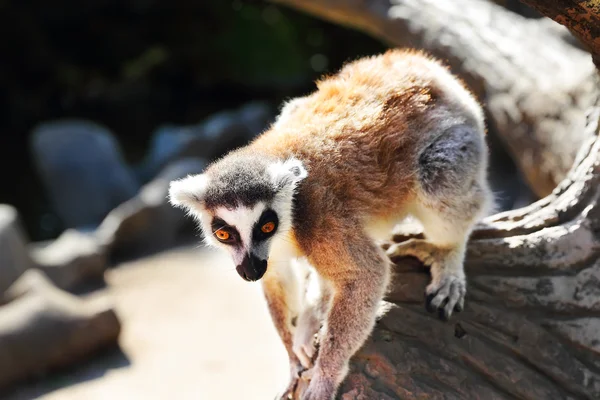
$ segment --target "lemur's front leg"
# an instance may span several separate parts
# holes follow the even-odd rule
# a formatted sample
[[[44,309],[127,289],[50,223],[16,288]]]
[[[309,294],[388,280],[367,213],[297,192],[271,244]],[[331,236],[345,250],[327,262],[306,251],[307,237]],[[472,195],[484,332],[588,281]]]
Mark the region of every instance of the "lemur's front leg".
[[[287,400],[290,395],[292,395],[296,388],[300,374],[304,369],[300,360],[296,355],[293,349],[293,344],[294,328],[292,324],[293,319],[297,318],[299,310],[299,300],[298,283],[288,266],[281,268],[269,268],[262,280],[262,286],[265,297],[273,323],[283,343],[289,358],[290,374],[290,380],[285,389],[275,398],[283,400]]]
[[[353,232],[353,237],[339,238],[333,242],[330,237],[311,248],[310,260],[320,275],[330,282],[332,290],[331,306],[326,318],[323,335],[320,341],[320,347],[316,362],[311,372],[310,384],[301,397],[302,400],[333,400],[339,386],[347,374],[350,359],[366,340],[373,329],[379,303],[382,299],[389,280],[389,264],[379,248],[365,235],[360,233],[360,227],[356,226],[346,232]]]

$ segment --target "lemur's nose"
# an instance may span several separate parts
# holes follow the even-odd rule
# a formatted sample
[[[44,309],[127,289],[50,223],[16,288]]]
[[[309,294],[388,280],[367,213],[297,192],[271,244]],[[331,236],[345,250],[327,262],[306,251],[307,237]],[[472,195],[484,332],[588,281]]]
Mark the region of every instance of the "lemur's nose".
[[[249,281],[251,280],[246,276],[245,272],[242,267],[241,265],[240,265],[236,267],[236,269],[238,273],[244,280]]]
[[[236,267],[238,273],[244,280],[249,281],[255,281],[259,280],[263,276],[266,271],[267,267],[267,260],[262,260],[255,256],[251,254],[247,254],[242,261],[241,264]]]

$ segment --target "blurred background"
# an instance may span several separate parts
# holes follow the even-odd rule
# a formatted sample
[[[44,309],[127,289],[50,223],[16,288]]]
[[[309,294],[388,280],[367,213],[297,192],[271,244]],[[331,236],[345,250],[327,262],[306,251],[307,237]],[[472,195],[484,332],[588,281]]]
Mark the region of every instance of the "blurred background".
[[[214,113],[238,108],[250,102],[263,102],[275,108],[286,98],[302,94],[312,89],[314,79],[324,73],[335,71],[346,61],[384,50],[383,44],[361,33],[330,24],[287,8],[260,1],[159,1],[95,1],[83,2],[59,0],[51,3],[39,1],[3,1],[1,5],[2,52],[3,58],[0,73],[2,91],[0,99],[2,143],[0,157],[4,171],[10,170],[0,193],[1,201],[19,206],[25,226],[33,239],[40,240],[56,237],[66,225],[50,204],[51,200],[44,190],[35,166],[36,149],[31,143],[34,129],[45,122],[68,118],[84,119],[102,125],[116,138],[124,159],[140,184],[149,178],[141,173],[140,168],[152,148],[152,140],[163,125],[197,125]]]
[[[218,0],[98,0],[78,1],[0,0],[0,156],[2,184],[0,188],[0,311],[0,399],[161,398],[193,399],[271,398],[287,378],[287,360],[264,307],[258,285],[248,285],[236,276],[228,257],[203,249],[195,226],[165,202],[169,180],[201,171],[207,163],[231,149],[246,143],[270,124],[284,100],[311,92],[316,78],[339,69],[345,62],[384,51],[389,45],[355,30],[266,1]],[[537,197],[523,184],[514,162],[500,143],[492,143],[494,167],[500,177],[493,182],[503,210],[530,203]],[[517,1],[496,2],[525,18],[540,17]]]

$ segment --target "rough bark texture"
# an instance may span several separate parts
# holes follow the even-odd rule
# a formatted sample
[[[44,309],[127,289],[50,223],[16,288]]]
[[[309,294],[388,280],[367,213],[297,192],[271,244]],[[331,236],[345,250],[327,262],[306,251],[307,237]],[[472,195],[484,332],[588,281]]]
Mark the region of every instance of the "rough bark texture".
[[[596,0],[522,0],[522,3],[526,4],[544,15],[569,28],[570,31],[589,47],[595,64],[600,68],[600,1]]]
[[[540,197],[548,195],[564,177],[571,166],[579,148],[586,138],[584,129],[585,113],[595,101],[599,80],[589,54],[567,42],[555,23],[547,19],[527,19],[491,2],[478,0],[445,1],[427,0],[272,0],[278,3],[286,4],[328,20],[360,29],[383,40],[390,45],[421,48],[448,62],[454,72],[458,73],[472,89],[486,107],[489,130],[501,138],[536,194]]]

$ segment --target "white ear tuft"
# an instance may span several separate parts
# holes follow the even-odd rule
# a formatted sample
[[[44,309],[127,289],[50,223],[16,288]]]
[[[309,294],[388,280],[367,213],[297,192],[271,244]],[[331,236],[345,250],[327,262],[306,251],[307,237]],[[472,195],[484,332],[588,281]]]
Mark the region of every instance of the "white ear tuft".
[[[281,188],[290,185],[295,187],[297,183],[306,178],[308,175],[307,171],[304,167],[303,163],[299,160],[294,158],[290,158],[284,162],[278,162],[269,166],[269,171],[273,178],[273,181],[277,188]]]
[[[177,180],[171,182],[169,188],[169,201],[173,206],[189,210],[194,209],[202,203],[207,185],[208,179],[203,173],[198,175],[191,175],[181,179]]]

